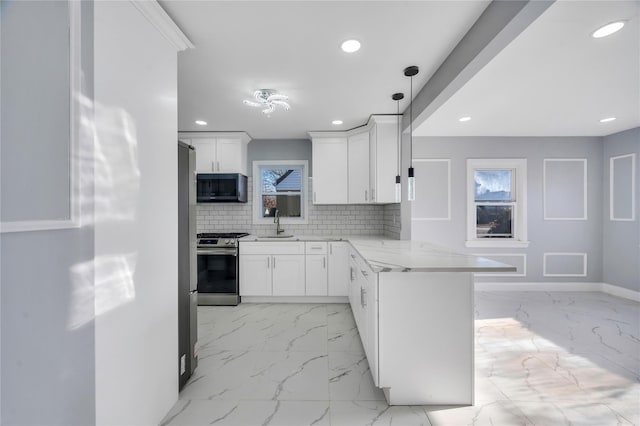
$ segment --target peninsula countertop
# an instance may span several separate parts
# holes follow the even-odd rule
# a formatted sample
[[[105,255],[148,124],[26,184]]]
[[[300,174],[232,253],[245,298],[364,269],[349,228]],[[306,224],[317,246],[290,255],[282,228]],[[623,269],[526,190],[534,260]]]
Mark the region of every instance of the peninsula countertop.
[[[241,239],[240,242],[263,242],[346,241],[350,243],[371,267],[374,272],[512,272],[516,271],[516,267],[489,259],[473,255],[459,253],[423,241],[405,240],[398,240],[379,235],[352,235],[346,236],[298,235],[288,238],[268,238],[251,235]]]

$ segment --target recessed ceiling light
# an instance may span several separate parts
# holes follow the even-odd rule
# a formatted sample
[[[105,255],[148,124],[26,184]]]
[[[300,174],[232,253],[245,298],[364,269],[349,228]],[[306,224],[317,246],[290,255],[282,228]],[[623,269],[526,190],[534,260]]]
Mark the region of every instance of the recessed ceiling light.
[[[202,120],[197,120],[196,119],[195,124],[203,126],[207,125],[207,122]]]
[[[459,121],[462,122],[466,122],[471,120],[471,117],[469,116],[466,116],[459,118]]]
[[[343,121],[341,120],[333,120],[332,123],[334,125],[342,125],[343,123]]]
[[[592,33],[592,37],[597,38],[602,38],[610,35],[618,31],[624,27],[625,23],[624,21],[616,21],[618,22],[613,22],[605,25],[601,27]]]
[[[358,40],[352,39],[344,41],[341,45],[341,48],[344,52],[349,53],[353,53],[359,50],[361,46],[361,44]]]
[[[608,118],[604,118],[600,120],[601,123],[605,123],[610,122],[616,120],[616,117],[606,117]]]

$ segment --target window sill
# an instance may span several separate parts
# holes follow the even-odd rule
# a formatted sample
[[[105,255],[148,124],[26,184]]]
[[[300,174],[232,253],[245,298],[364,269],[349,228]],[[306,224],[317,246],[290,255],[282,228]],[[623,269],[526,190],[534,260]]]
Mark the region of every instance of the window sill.
[[[465,242],[465,246],[469,248],[528,248],[530,241],[500,241],[494,240],[490,241],[468,240]]]

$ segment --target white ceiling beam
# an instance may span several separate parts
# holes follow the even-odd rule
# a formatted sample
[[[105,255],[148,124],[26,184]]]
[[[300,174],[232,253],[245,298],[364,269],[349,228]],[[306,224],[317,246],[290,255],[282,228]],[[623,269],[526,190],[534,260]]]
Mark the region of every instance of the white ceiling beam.
[[[488,6],[458,44],[414,98],[413,103],[413,127],[416,127],[426,120],[477,73],[495,57],[532,23],[553,4],[555,0],[494,0]],[[403,114],[403,132],[408,131],[410,121],[408,105]]]

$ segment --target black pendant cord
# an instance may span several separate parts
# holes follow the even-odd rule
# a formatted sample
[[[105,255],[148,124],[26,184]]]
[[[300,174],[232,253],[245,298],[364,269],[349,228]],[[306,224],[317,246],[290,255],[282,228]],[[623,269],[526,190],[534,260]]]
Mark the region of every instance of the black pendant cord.
[[[400,174],[401,164],[401,154],[400,147],[401,143],[400,136],[400,127],[399,106],[399,100],[396,101],[397,105],[397,129],[396,133],[397,139],[397,155],[398,159],[397,164],[397,176],[401,175]]]
[[[412,153],[413,145],[412,147],[413,141],[412,142],[413,130],[412,132],[413,117],[412,109],[413,103],[413,93],[412,86],[413,76],[411,76],[410,79],[410,97],[411,95],[410,104],[410,168],[413,169],[413,160]]]
[[[416,65],[407,67],[404,71],[404,75],[410,77],[410,103],[409,107],[410,117],[410,166],[408,170],[408,200],[411,201],[415,200],[415,180],[413,164],[413,76],[418,75],[419,69]]]
[[[397,105],[397,112],[396,116],[397,122],[396,136],[397,142],[397,172],[395,180],[396,184],[401,184],[401,167],[402,162],[401,153],[401,139],[400,110],[399,103],[404,97],[404,93],[394,93],[392,96],[392,100],[396,101]]]

